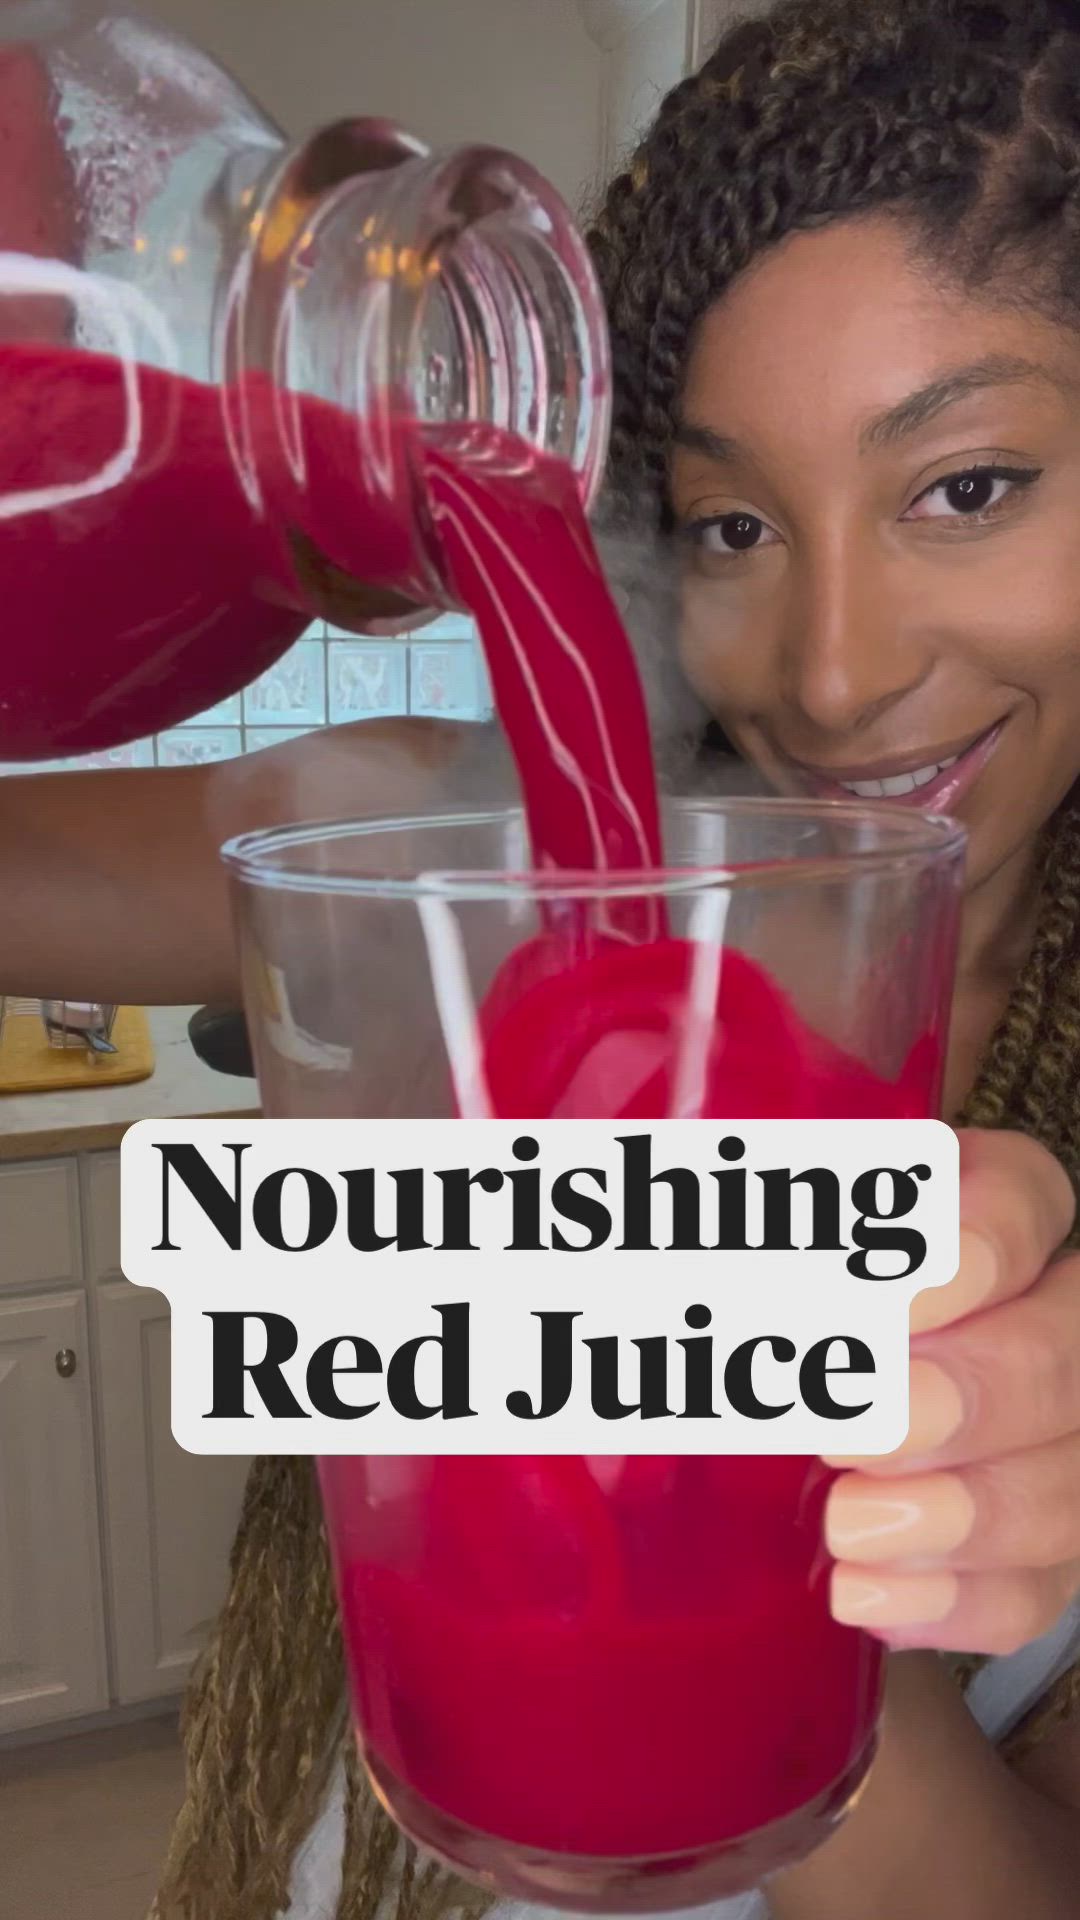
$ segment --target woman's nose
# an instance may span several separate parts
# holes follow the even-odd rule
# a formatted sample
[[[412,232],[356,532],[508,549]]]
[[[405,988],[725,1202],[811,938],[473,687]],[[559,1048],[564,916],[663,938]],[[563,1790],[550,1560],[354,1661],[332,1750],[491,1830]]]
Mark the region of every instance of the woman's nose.
[[[864,734],[924,681],[932,665],[928,638],[911,618],[903,596],[888,579],[888,569],[873,565],[868,557],[839,552],[799,571],[786,612],[782,650],[784,695],[808,726],[823,735]]]

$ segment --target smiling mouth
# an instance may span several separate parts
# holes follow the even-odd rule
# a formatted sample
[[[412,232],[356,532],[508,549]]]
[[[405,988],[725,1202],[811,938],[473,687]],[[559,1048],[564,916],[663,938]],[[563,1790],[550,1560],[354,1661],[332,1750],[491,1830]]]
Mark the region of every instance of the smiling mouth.
[[[823,798],[880,800],[931,811],[949,812],[962,799],[990,761],[1007,722],[1003,719],[964,743],[927,751],[921,760],[914,755],[856,768],[831,771],[791,760],[787,763],[813,793]]]

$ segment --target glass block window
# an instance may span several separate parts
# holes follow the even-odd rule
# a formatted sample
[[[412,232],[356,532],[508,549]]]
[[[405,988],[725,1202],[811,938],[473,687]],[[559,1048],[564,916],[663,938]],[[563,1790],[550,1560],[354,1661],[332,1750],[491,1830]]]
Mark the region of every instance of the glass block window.
[[[362,639],[321,622],[315,624],[278,663],[243,692],[175,729],[109,752],[37,766],[0,765],[0,773],[65,770],[88,767],[171,766],[219,761],[269,747],[321,728],[375,718],[412,714],[467,721],[486,721],[493,713],[490,683],[473,624],[466,617],[447,614],[407,639]]]

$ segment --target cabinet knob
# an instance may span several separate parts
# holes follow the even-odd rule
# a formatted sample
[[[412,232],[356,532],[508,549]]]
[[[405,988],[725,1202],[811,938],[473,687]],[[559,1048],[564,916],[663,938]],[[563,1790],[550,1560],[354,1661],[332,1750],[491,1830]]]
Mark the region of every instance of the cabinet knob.
[[[62,1379],[69,1379],[75,1374],[77,1366],[77,1357],[75,1351],[69,1348],[62,1348],[57,1353],[55,1359],[56,1370]]]

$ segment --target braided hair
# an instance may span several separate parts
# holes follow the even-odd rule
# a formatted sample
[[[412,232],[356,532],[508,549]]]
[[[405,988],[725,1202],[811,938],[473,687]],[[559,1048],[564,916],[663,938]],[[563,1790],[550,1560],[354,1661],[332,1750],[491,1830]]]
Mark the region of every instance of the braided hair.
[[[657,528],[669,524],[668,463],[679,394],[696,325],[740,273],[788,235],[880,210],[906,223],[929,263],[963,286],[993,279],[1011,296],[1080,323],[1080,0],[783,0],[772,13],[728,31],[699,72],[672,91],[628,166],[610,186],[589,235],[608,306],[614,354],[613,497],[645,506]],[[287,1906],[294,1856],[318,1813],[343,1742],[346,1752],[344,1879],[336,1920],[477,1920],[491,1901],[435,1866],[425,1866],[372,1799],[344,1730],[345,1683],[337,1614],[319,1506],[309,1462],[263,1458],[253,1466],[233,1556],[229,1597],[186,1704],[187,1791],[154,1912],[157,1920],[270,1920]],[[1046,831],[1044,900],[1032,951],[961,1116],[968,1125],[1021,1127],[1042,1141],[1080,1179],[1080,804],[1072,799]],[[1074,1674],[1012,1740],[1019,1752],[1080,1697],[1080,1675]]]
[[[1018,297],[1035,299],[1076,321],[1080,307],[1080,5],[1047,0],[786,0],[773,13],[730,32],[698,73],[673,89],[627,168],[611,185],[589,236],[608,307],[616,378],[611,471],[613,486],[665,514],[670,438],[695,326],[738,276],[791,234],[876,211],[893,211],[955,280],[974,285],[1008,274]]]

